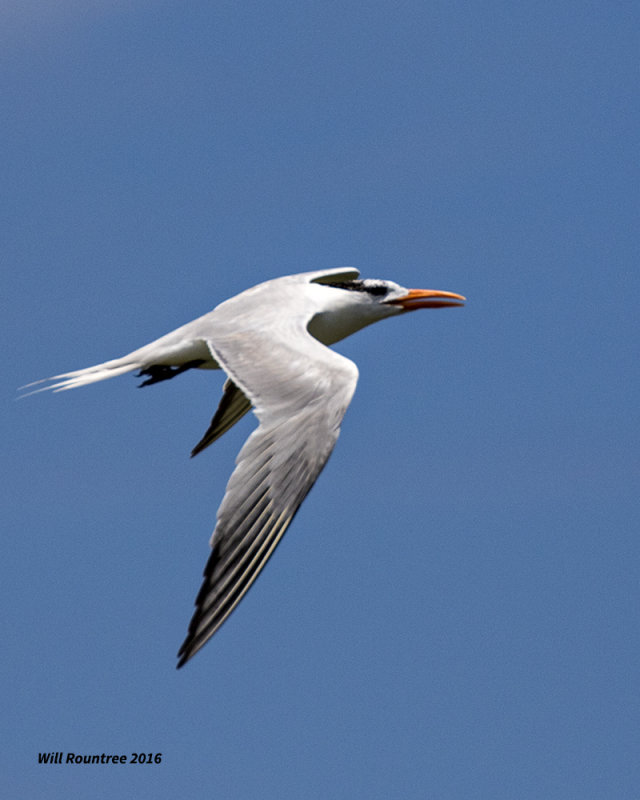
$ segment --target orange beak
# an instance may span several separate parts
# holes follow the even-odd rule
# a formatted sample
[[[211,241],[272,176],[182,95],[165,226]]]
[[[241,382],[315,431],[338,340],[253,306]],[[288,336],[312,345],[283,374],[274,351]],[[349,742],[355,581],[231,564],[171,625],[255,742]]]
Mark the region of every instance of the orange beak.
[[[402,306],[404,310],[408,311],[423,308],[457,307],[462,305],[466,298],[459,294],[444,291],[415,289],[410,289],[407,294],[401,297],[387,301],[388,303]]]

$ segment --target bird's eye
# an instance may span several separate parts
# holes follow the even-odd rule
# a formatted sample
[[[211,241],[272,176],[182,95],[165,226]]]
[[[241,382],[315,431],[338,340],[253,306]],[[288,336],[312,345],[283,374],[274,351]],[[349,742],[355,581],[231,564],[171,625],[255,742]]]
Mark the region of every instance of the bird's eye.
[[[382,283],[366,283],[365,281],[357,280],[335,283],[327,283],[326,285],[341,289],[348,291],[364,292],[374,296],[385,296],[388,292],[388,287]]]

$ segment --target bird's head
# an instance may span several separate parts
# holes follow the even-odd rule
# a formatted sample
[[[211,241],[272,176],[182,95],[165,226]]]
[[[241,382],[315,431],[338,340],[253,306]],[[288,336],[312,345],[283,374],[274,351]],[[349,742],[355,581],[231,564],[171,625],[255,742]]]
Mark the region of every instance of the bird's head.
[[[325,289],[323,307],[313,318],[309,325],[309,332],[325,344],[332,344],[366,326],[382,319],[422,308],[460,307],[466,298],[459,294],[439,290],[407,289],[392,281],[375,279],[336,281],[315,281]]]

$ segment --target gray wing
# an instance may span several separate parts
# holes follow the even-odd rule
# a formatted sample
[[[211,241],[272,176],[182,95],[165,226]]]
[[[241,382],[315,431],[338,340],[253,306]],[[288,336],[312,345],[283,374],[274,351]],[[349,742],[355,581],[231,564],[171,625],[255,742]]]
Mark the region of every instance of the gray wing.
[[[306,319],[287,320],[288,330],[263,332],[247,330],[213,337],[209,342],[214,357],[253,406],[260,423],[241,449],[219,510],[216,527],[211,540],[212,551],[204,572],[204,581],[195,601],[196,609],[189,626],[188,634],[178,654],[180,667],[198,651],[223,623],[250,587],[274,550],[326,462],[338,438],[341,422],[355,389],[358,373],[355,364],[320,344],[306,332]]]
[[[227,379],[224,385],[222,398],[207,430],[202,438],[196,445],[191,452],[192,457],[201,452],[221,436],[245,415],[251,408],[251,402],[245,395],[231,380]]]

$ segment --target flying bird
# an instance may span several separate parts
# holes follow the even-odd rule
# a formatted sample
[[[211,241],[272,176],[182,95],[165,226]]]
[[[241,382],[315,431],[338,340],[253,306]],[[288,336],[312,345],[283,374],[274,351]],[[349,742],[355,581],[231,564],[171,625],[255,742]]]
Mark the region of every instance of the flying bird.
[[[357,268],[334,268],[282,277],[259,284],[219,304],[213,310],[125,356],[37,382],[48,384],[34,391],[65,391],[137,370],[143,387],[172,378],[192,368],[224,370],[227,377],[220,402],[207,430],[190,455],[201,453],[252,408],[260,423],[242,446],[217,515],[217,521],[210,542],[211,550],[186,638],[178,653],[178,668],[194,656],[220,627],[240,601],[270,557],[325,464],[338,438],[341,422],[354,393],[358,377],[356,364],[327,347],[378,320],[419,309],[461,305],[465,297],[451,292],[405,288],[386,280],[360,279]]]

